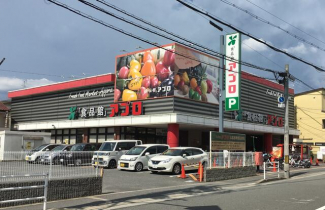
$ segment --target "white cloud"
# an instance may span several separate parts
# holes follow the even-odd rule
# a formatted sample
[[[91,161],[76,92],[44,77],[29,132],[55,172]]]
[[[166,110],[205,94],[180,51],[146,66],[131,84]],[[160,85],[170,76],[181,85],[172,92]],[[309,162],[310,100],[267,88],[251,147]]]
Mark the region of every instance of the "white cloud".
[[[53,81],[49,80],[45,78],[39,79],[32,79],[22,80],[24,79],[5,77],[0,77],[0,91],[10,91],[14,90],[23,89],[24,87],[27,88],[38,86],[47,85],[47,84],[56,83]],[[25,84],[24,83],[25,80]]]
[[[268,49],[268,47],[267,46],[263,44],[258,42],[251,38],[247,38],[249,39],[245,39],[242,43],[242,49],[246,51],[264,51]],[[259,39],[262,41],[265,41],[261,39]]]
[[[317,52],[317,49],[314,47],[308,47],[303,43],[298,43],[298,45],[296,46],[284,49],[282,49],[289,53],[296,54],[302,54],[313,53]]]

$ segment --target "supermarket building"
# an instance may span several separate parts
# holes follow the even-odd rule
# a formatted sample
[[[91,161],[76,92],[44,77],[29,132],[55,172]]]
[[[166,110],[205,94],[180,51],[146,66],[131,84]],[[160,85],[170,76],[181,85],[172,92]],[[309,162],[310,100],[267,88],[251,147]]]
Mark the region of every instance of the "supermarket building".
[[[51,143],[61,143],[72,144],[84,142],[102,142],[109,139],[138,139],[146,143],[166,143],[172,146],[196,146],[208,151],[209,143],[209,131],[218,131],[218,105],[175,96],[171,96],[135,101],[122,106],[126,107],[120,112],[111,115],[113,104],[122,104],[114,102],[115,74],[106,74],[96,76],[37,87],[8,92],[8,97],[12,99],[11,110],[13,128],[18,131],[51,132]],[[278,98],[283,92],[283,86],[276,83],[242,71],[241,78],[241,109],[240,118],[236,112],[224,112],[224,132],[246,134],[246,151],[263,151],[272,152],[272,146],[283,143],[284,123],[284,109],[278,107]],[[289,113],[290,141],[299,136],[299,131],[295,128],[294,109],[294,90],[290,89]],[[125,117],[125,111],[127,105],[130,112]],[[133,110],[132,104],[136,104],[137,108]],[[78,116],[73,114],[78,109]]]

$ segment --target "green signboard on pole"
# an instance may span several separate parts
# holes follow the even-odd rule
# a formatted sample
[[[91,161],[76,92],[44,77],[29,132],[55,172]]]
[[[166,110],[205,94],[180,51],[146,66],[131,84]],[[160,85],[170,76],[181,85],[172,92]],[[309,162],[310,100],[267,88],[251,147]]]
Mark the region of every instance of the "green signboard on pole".
[[[226,35],[226,41],[225,46],[226,50],[226,55],[227,57],[225,61],[225,111],[233,111],[240,110],[240,89],[241,69],[241,64],[237,62],[241,60],[241,33],[235,33]]]

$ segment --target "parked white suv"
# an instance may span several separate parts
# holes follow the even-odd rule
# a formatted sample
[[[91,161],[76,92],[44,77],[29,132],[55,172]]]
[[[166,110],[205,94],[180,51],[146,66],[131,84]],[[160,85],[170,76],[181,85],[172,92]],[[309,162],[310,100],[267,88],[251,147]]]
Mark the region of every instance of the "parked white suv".
[[[182,164],[187,165],[192,165],[197,164],[201,161],[201,164],[207,164],[208,162],[208,155],[203,150],[199,148],[189,147],[175,147],[167,150],[160,155],[156,156],[151,159],[150,160],[148,164],[149,166],[149,170],[153,172],[151,173],[164,172],[171,172],[174,174],[180,174],[181,172],[181,166]]]
[[[41,161],[41,156],[46,152],[50,151],[56,147],[60,145],[58,144],[44,144],[36,148],[29,151],[25,157],[25,160],[29,163],[40,163]]]
[[[120,157],[124,154],[130,149],[135,146],[138,145],[142,144],[142,141],[138,140],[110,140],[102,143],[102,144],[98,151],[94,152],[92,160],[92,165],[102,167],[115,168]]]
[[[126,154],[122,155],[119,161],[118,162],[118,169],[121,170],[133,170],[138,172],[148,168],[148,163],[149,159],[156,156],[165,151],[169,148],[169,146],[165,144],[141,144],[143,145],[136,146],[130,149]]]

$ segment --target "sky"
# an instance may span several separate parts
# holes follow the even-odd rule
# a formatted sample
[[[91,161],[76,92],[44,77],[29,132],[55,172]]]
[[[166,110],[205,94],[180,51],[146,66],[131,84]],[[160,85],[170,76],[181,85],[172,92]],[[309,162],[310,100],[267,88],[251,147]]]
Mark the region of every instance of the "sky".
[[[45,0],[24,1],[20,0],[1,0],[0,5],[0,59],[6,58],[0,67],[0,100],[6,100],[8,91],[38,86],[102,74],[115,73],[115,56],[129,52],[152,47],[148,44],[127,36],[73,13]],[[133,14],[197,43],[219,51],[220,35],[226,35],[235,31],[220,24],[224,31],[220,31],[210,25],[209,20],[183,6],[175,0],[154,1],[150,0],[106,0],[109,2]],[[230,2],[305,39],[325,49],[325,21],[324,14],[325,2],[321,0],[308,1],[302,0],[289,0],[285,1],[277,0],[268,1],[256,0],[227,0]],[[219,0],[191,0],[192,3],[206,10],[210,13],[228,22],[232,25],[248,32],[256,37],[312,63],[319,66],[325,66],[324,52],[298,40],[278,29],[261,22],[245,13]],[[295,76],[314,88],[324,87],[325,73],[318,72],[314,68],[272,50],[246,36],[242,36],[242,60],[260,66],[279,71],[284,71],[285,64],[289,64],[290,72]],[[161,45],[174,42],[147,32],[116,19],[87,6],[76,0],[60,0],[61,2],[110,24]],[[267,78],[275,78],[272,74],[242,66],[242,70]],[[295,93],[311,90],[297,81],[289,85],[295,89]],[[94,0],[88,1],[117,14],[123,15]],[[273,14],[300,29],[295,28],[269,14]],[[251,2],[268,11],[266,12],[250,3]],[[301,30],[313,36],[305,35]]]

